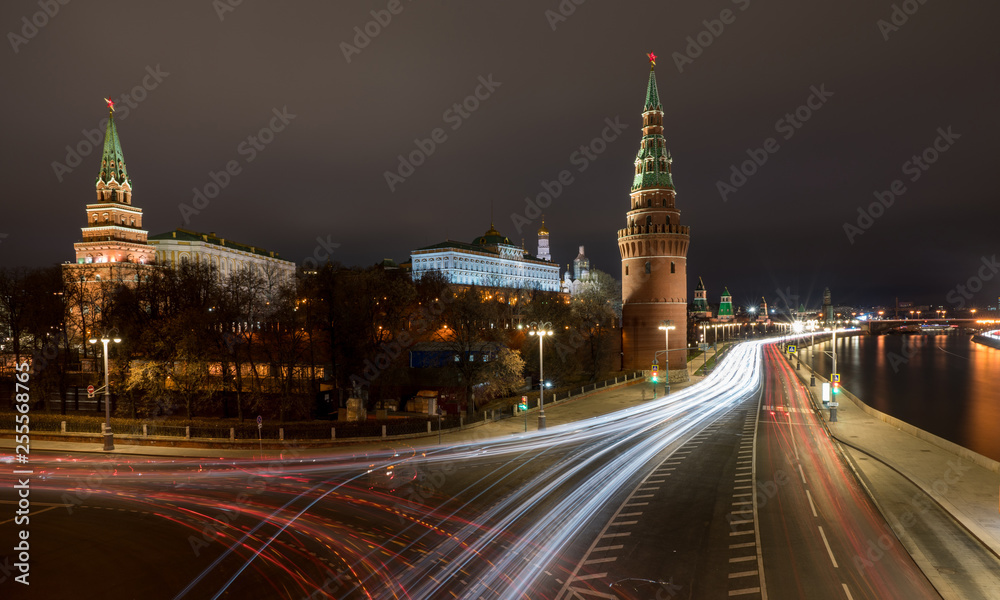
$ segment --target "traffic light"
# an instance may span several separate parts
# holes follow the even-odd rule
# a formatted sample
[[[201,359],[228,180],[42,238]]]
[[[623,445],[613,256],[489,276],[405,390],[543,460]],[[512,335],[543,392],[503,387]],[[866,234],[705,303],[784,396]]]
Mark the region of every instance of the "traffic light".
[[[831,394],[835,395],[840,393],[841,378],[839,373],[831,375]]]
[[[522,396],[521,402],[518,407],[520,411],[526,411],[528,408],[527,400],[527,396]]]
[[[840,392],[840,381],[835,381],[837,382],[833,382],[831,391],[833,395],[839,394]]]
[[[658,365],[657,363],[653,363],[651,367],[651,381],[655,384],[658,380]]]

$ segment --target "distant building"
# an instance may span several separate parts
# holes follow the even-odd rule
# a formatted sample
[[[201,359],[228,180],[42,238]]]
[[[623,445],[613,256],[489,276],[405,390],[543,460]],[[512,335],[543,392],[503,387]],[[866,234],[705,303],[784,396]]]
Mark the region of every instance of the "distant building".
[[[278,253],[253,246],[235,242],[218,236],[214,232],[205,234],[183,229],[178,229],[150,237],[148,242],[155,248],[157,264],[174,267],[185,261],[196,261],[215,267],[220,276],[226,276],[245,268],[252,267],[265,274],[277,274],[281,279],[289,280],[294,277],[296,270],[295,263],[281,259]]]
[[[733,321],[735,317],[733,310],[731,294],[728,292],[728,288],[726,287],[723,292],[721,298],[718,313],[718,321],[723,322]]]
[[[470,243],[451,240],[413,250],[411,254],[411,276],[415,282],[431,271],[439,271],[451,284],[526,289],[560,292],[559,266],[531,255],[522,248],[515,245],[491,225],[490,229],[482,236],[476,238]]]
[[[823,301],[821,313],[822,317],[825,322],[834,322],[834,312],[832,302],[832,295],[829,288],[824,288]]]
[[[686,259],[690,238],[689,227],[681,224],[672,174],[672,157],[663,134],[664,110],[658,94],[654,70],[654,56],[650,55],[651,65],[642,115],[642,139],[632,167],[633,176],[625,227],[617,232],[622,267],[622,353],[624,369],[648,368],[658,351],[663,350],[664,337],[658,327],[662,321],[672,321],[676,329],[669,337],[669,369],[686,372],[687,318],[687,292]]]
[[[549,232],[545,226],[544,217],[543,218],[541,227],[537,233],[538,237],[537,248],[538,248],[537,257],[540,260],[551,262]]]
[[[576,295],[582,292],[587,286],[591,284],[592,279],[590,271],[590,260],[586,257],[584,246],[579,246],[579,252],[572,264],[572,268],[568,264],[562,286],[562,291],[571,295]]]
[[[707,301],[707,291],[704,283],[701,277],[699,277],[698,284],[695,291],[695,297],[689,312],[689,316],[696,319],[706,319],[712,317],[712,313]]]
[[[114,118],[113,109],[110,104],[99,173],[96,179],[96,201],[85,205],[86,222],[82,230],[82,241],[74,243],[75,261],[64,263],[62,271],[64,281],[72,288],[77,287],[80,297],[80,310],[72,326],[74,330],[86,333],[101,311],[103,300],[103,284],[134,282],[147,277],[155,256],[155,248],[147,243],[147,231],[142,228],[142,209],[134,205],[132,181],[128,174]]]

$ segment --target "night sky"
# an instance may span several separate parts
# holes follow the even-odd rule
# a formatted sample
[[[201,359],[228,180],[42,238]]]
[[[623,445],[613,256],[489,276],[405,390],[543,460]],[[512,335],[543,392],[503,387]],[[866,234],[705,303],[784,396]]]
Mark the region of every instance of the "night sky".
[[[68,167],[66,145],[87,149],[86,135],[106,115],[105,96],[118,98],[117,124],[137,204],[151,235],[182,226],[280,252],[294,262],[326,253],[348,266],[407,260],[411,249],[449,239],[468,241],[489,229],[491,210],[496,228],[534,253],[539,220],[525,202],[566,169],[574,180],[544,209],[555,261],[569,264],[583,244],[596,268],[621,276],[615,231],[624,225],[649,65],[645,54],[653,50],[682,222],[693,227],[688,266],[690,289],[702,275],[714,303],[725,284],[739,304],[786,290],[818,306],[824,286],[832,287],[835,303],[948,302],[946,294],[973,278],[997,251],[998,46],[994,29],[1000,17],[998,3],[966,0],[896,2],[882,1],[622,1],[304,2],[177,0],[172,2],[7,0],[0,5],[0,21],[7,43],[2,56],[4,214],[0,223],[0,266],[44,266],[72,259],[99,166],[99,147]],[[718,187],[770,137],[777,148],[736,190],[724,195]],[[391,189],[385,176],[439,128],[433,152]],[[897,180],[906,190],[861,228],[858,213]],[[232,160],[238,172],[208,205],[193,200]],[[575,153],[617,119],[627,127],[585,161]],[[984,307],[1000,293],[1000,275],[989,269],[975,301]],[[939,139],[925,170],[905,163],[934,145],[940,130],[958,135]],[[797,128],[779,120],[798,110],[807,117]],[[264,131],[257,149],[247,140],[274,123],[282,131]],[[804,109],[815,87],[828,95]],[[59,6],[50,18],[40,6]]]

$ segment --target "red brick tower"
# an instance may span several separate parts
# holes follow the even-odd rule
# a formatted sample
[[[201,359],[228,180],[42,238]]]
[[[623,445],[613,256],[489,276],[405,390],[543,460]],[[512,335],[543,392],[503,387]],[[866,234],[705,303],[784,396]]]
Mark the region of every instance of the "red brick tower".
[[[643,114],[643,136],[636,159],[625,228],[618,231],[618,240],[622,261],[622,282],[623,305],[622,328],[623,368],[628,369],[649,369],[656,353],[665,350],[665,332],[658,327],[668,319],[675,328],[669,331],[670,356],[669,369],[674,370],[686,369],[687,323],[687,300],[686,259],[689,242],[689,227],[680,225],[680,212],[675,205],[676,194],[672,179],[672,157],[666,147],[663,131],[663,109],[658,94],[655,78],[655,55],[650,54],[651,66]],[[664,362],[661,354],[659,360],[662,369]]]

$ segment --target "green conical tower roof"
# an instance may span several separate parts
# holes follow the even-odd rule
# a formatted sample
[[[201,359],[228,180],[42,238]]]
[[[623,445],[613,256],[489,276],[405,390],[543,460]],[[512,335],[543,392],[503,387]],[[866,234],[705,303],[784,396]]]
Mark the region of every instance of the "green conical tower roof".
[[[725,287],[722,296],[718,312],[718,317],[730,317],[734,315],[731,300],[731,295],[728,291],[728,287]]]
[[[109,117],[105,135],[100,172],[97,178],[97,184],[102,182],[107,185],[114,181],[121,185],[127,183],[130,188],[132,187],[131,181],[127,174],[127,171],[120,142],[115,125],[113,103],[109,101]]]
[[[655,75],[655,63],[651,65],[648,83],[644,107],[644,112],[654,110],[662,111],[662,105],[659,98]]]
[[[634,175],[631,190],[659,188],[674,189],[671,171],[672,158],[667,148],[662,132],[662,114],[648,114],[652,113],[662,113],[662,105],[660,101],[655,78],[655,55],[649,54],[651,65],[644,108],[644,131],[642,143],[636,157],[637,171]]]

